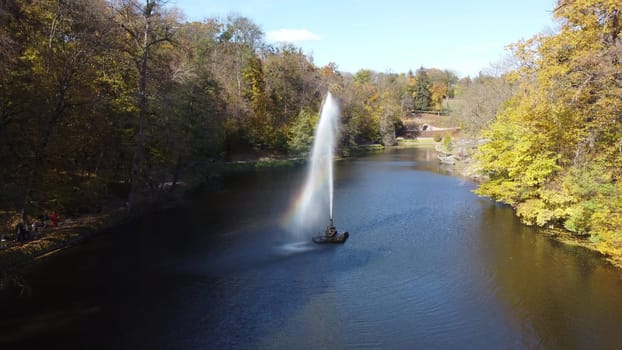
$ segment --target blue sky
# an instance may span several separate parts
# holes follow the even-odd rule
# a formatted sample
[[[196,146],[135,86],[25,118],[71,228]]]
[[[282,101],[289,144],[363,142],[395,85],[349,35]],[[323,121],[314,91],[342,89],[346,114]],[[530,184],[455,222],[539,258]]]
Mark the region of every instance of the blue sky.
[[[474,76],[490,67],[491,63],[500,62],[507,51],[503,48],[510,44],[556,27],[551,15],[556,0],[444,0],[409,0],[296,0],[171,0],[170,5],[178,7],[186,16],[186,20],[191,21],[214,17],[222,18],[232,13],[249,18],[266,33],[266,41],[288,40],[312,57],[318,67],[334,61],[342,71],[355,72],[361,69],[370,69],[381,72],[405,72],[410,69],[415,70],[422,66],[429,68],[451,69],[461,76]]]

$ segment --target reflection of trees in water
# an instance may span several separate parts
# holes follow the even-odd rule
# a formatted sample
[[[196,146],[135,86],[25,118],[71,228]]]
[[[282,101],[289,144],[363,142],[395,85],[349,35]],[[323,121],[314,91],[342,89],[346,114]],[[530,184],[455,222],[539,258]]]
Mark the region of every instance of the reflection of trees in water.
[[[548,238],[535,229],[522,225],[508,206],[492,205],[483,210],[481,225],[486,238],[482,240],[482,251],[488,261],[485,265],[490,266],[494,282],[498,289],[497,294],[506,308],[519,323],[523,334],[537,337],[537,343],[524,345],[549,348],[612,348],[611,337],[597,337],[596,334],[621,334],[614,329],[619,322],[619,312],[622,308],[622,303],[615,293],[620,293],[620,286],[616,284],[619,279],[614,270],[603,263],[599,257],[583,248],[567,246]],[[622,341],[622,335],[618,335],[617,342]],[[616,308],[610,307],[617,301]]]

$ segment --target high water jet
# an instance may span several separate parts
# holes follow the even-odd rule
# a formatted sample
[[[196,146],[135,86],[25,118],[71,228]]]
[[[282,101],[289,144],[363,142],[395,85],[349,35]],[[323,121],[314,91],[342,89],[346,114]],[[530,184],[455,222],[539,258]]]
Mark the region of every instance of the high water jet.
[[[322,243],[326,241],[334,241],[338,238],[344,241],[348,237],[347,233],[339,235],[333,224],[334,176],[333,162],[335,146],[338,134],[338,124],[340,113],[338,101],[328,92],[321,109],[320,118],[314,136],[307,178],[295,209],[295,231],[304,232],[317,227],[328,211],[329,224],[323,235],[317,237],[322,237],[321,242],[314,238],[317,243]]]

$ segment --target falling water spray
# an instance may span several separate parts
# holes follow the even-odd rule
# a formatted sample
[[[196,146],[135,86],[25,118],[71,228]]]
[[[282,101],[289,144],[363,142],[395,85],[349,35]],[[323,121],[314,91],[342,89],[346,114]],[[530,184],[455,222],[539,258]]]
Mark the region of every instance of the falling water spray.
[[[334,171],[333,166],[335,146],[338,132],[338,123],[340,112],[337,101],[329,91],[322,105],[319,122],[315,131],[307,177],[301,193],[294,209],[294,231],[303,232],[317,227],[325,219],[326,211],[328,211],[329,219],[332,226],[333,215]]]

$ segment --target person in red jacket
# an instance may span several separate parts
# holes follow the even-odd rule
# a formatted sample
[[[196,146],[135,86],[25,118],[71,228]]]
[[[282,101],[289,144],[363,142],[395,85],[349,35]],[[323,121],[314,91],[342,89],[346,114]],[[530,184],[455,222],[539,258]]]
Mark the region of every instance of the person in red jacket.
[[[57,227],[58,222],[58,218],[57,214],[53,211],[50,215],[50,217],[51,223],[53,227]]]

